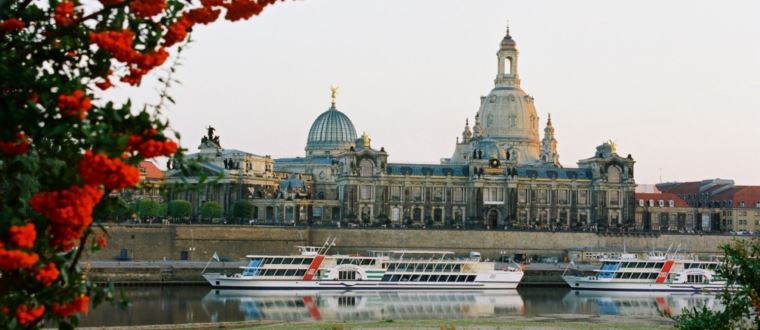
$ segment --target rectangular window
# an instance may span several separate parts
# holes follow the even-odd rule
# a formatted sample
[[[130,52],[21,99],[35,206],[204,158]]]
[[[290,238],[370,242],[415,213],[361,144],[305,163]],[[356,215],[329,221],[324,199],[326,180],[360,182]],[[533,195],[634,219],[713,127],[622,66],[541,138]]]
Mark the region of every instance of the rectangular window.
[[[568,204],[569,196],[568,198],[569,194],[568,190],[559,190],[558,193],[558,203],[561,204],[565,205]]]
[[[578,193],[578,204],[581,205],[587,205],[588,203],[588,191],[584,190],[579,190]]]
[[[444,188],[442,187],[434,187],[430,190],[432,190],[432,197],[433,201],[437,202],[441,202],[444,201]]]
[[[453,189],[452,195],[454,203],[455,202],[464,202],[464,188],[458,187]]]
[[[527,203],[527,190],[525,189],[519,189],[518,192],[518,203]]]
[[[502,188],[483,188],[483,199],[485,204],[504,204],[504,196]]]
[[[423,187],[412,187],[411,190],[412,197],[413,201],[423,201],[423,195],[424,189],[421,188]]]
[[[390,189],[390,200],[393,201],[401,201],[403,198],[403,191],[401,186],[391,186]]]
[[[539,189],[537,192],[537,197],[539,205],[540,204],[547,204],[548,202],[548,194],[547,190],[543,189]]]
[[[609,197],[609,205],[612,206],[619,206],[620,204],[620,192],[616,191],[610,191],[609,193],[608,191]]]
[[[360,188],[360,200],[372,200],[373,196],[372,186],[370,185],[361,185]]]
[[[396,207],[395,207],[391,209],[391,220],[394,221],[398,221],[400,220],[401,210],[400,208]]]

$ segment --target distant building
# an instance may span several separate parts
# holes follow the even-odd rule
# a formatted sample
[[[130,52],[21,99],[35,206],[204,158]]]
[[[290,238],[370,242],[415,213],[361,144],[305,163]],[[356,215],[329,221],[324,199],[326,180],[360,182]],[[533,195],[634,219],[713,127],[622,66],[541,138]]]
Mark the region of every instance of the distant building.
[[[635,193],[636,204],[635,216],[636,230],[641,231],[666,232],[694,233],[699,232],[708,232],[713,230],[713,212],[709,210],[700,210],[691,206],[678,196],[672,193]],[[702,214],[710,215],[706,221],[702,221]]]
[[[145,160],[139,163],[138,168],[140,175],[140,185],[135,189],[128,189],[112,193],[119,196],[127,203],[133,203],[143,199],[150,199],[159,202],[163,200],[161,189],[163,185],[165,175],[152,160]]]
[[[218,184],[199,191],[173,192],[170,197],[190,200],[196,207],[208,200],[220,201],[227,213],[236,199],[249,199],[256,207],[253,218],[260,222],[283,224],[301,223],[371,225],[488,228],[493,229],[516,228],[550,230],[635,230],[634,161],[631,155],[621,156],[612,140],[596,147],[591,157],[577,162],[577,167],[565,167],[561,165],[553,121],[548,117],[541,137],[539,133],[539,118],[532,97],[522,90],[518,73],[518,49],[508,30],[498,47],[495,87],[482,98],[471,129],[468,118],[451,157],[442,159],[441,164],[411,164],[390,162],[387,150],[373,146],[367,132],[358,137],[351,119],[337,109],[334,92],[332,105],[314,121],[308,133],[304,157],[275,159],[222,148],[211,129],[200,145],[200,152],[189,157],[203,160],[203,172],[209,176],[224,175]],[[169,170],[166,182],[197,182],[201,172],[187,178],[178,170]]]
[[[722,220],[721,224],[724,231],[745,232],[756,232],[760,231],[760,186],[734,186],[711,196],[711,206],[720,210],[722,216]]]

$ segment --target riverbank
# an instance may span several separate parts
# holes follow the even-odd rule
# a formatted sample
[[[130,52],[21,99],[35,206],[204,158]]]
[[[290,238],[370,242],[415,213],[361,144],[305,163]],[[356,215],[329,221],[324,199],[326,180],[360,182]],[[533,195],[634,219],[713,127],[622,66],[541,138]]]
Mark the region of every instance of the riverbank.
[[[245,265],[244,261],[224,262],[165,261],[86,261],[81,264],[87,275],[94,282],[107,282],[122,286],[145,285],[208,285],[201,275],[204,270],[210,272],[236,273],[240,271],[240,267]],[[558,263],[535,263],[523,265],[525,274],[521,282],[521,286],[541,286],[545,285],[566,286],[561,276],[568,264]],[[579,271],[591,273],[595,265],[576,265]]]
[[[477,329],[481,330],[490,329],[545,329],[549,330],[574,329],[615,329],[642,330],[673,329],[673,321],[663,317],[655,318],[647,317],[615,316],[598,316],[574,314],[556,314],[536,317],[523,317],[519,316],[478,319],[440,320],[392,320],[370,321],[336,322],[287,322],[258,320],[254,321],[226,322],[194,323],[170,325],[155,325],[120,327],[84,327],[79,329],[86,330],[104,329],[113,330],[170,330],[181,329],[200,330],[223,329],[286,329],[290,330],[311,329],[329,329],[333,330],[346,329],[434,329]]]

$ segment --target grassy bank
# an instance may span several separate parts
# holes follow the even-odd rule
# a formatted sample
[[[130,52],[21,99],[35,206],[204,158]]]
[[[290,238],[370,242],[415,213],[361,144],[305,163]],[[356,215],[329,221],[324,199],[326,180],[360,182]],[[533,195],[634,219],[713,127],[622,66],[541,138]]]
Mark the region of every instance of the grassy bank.
[[[464,320],[396,320],[316,323],[312,322],[278,323],[249,327],[249,329],[317,329],[332,330],[355,329],[440,329],[444,330],[463,329],[617,329],[638,330],[673,329],[672,322],[664,318],[574,315],[562,314],[560,315],[546,315],[539,317],[511,317]]]

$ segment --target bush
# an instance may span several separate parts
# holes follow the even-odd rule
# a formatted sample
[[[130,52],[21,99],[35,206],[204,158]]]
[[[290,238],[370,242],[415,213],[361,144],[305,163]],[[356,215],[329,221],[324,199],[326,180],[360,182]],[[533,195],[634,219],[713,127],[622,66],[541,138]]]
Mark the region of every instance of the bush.
[[[223,209],[221,205],[217,202],[213,201],[209,201],[204,203],[201,207],[200,212],[202,219],[209,219],[220,218],[223,213]]]
[[[136,205],[135,210],[138,215],[141,219],[159,217],[161,209],[161,205],[157,202],[153,200],[149,199],[141,199]]]
[[[174,200],[169,202],[167,206],[167,213],[169,217],[175,218],[179,218],[181,219],[190,217],[192,213],[192,206],[190,202],[183,200]]]
[[[239,220],[242,219],[250,219],[253,215],[254,206],[249,200],[242,199],[235,202],[232,207],[232,211],[233,217]]]
[[[705,307],[695,307],[691,309],[684,309],[681,315],[672,318],[676,321],[675,327],[679,329],[749,329],[753,328],[760,329],[760,239],[754,238],[749,240],[737,240],[721,247],[725,254],[725,261],[716,272],[718,276],[725,278],[731,290],[725,289],[719,297],[724,308],[723,310],[711,310]]]

